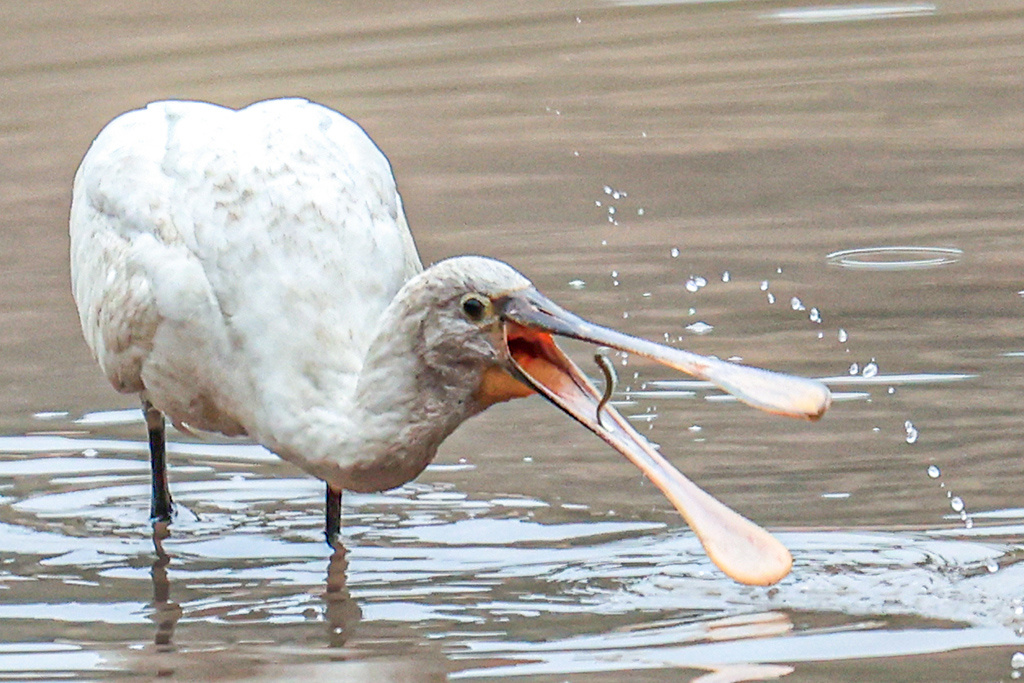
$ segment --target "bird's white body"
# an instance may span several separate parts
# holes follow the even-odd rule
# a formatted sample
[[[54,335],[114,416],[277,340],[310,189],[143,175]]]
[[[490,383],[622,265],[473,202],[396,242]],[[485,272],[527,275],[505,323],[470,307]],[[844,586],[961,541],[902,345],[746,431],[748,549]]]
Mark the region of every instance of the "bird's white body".
[[[335,112],[302,99],[261,102],[239,111],[199,102],[163,102],[117,117],[95,140],[76,175],[71,216],[72,285],[85,337],[109,380],[120,391],[141,393],[178,425],[233,435],[245,433],[316,474],[343,484],[323,463],[361,456],[344,452],[355,430],[353,404],[358,379],[382,314],[405,282],[422,270],[387,159],[357,124]]]
[[[417,477],[457,425],[494,403],[538,392],[636,464],[668,497],[697,532],[713,560],[736,580],[764,585],[780,580],[792,566],[789,552],[769,534],[712,498],[682,475],[599,395],[584,373],[554,344],[553,333],[619,349],[709,380],[752,405],[780,414],[817,419],[830,404],[829,391],[820,383],[731,364],[639,339],[581,320],[540,294],[527,279],[501,261],[462,255],[422,269],[387,159],[355,122],[303,99],[266,101],[238,111],[197,102],[163,102],[117,117],[95,139],[75,178],[70,224],[72,284],[85,338],[115,389],[142,394],[150,437],[154,519],[169,520],[172,507],[165,470],[162,413],[180,426],[250,437],[328,483],[325,530],[330,541],[337,535],[341,490],[384,490]]]

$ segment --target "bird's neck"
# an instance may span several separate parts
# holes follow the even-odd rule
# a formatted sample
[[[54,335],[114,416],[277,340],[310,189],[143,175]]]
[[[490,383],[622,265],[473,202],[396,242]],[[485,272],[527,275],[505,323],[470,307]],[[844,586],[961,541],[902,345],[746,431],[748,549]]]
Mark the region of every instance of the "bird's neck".
[[[379,334],[354,385],[346,395],[332,397],[329,404],[295,415],[286,434],[273,440],[280,445],[275,451],[336,488],[367,492],[395,488],[415,478],[433,459],[440,444],[463,421],[486,407],[473,398],[473,389],[459,386],[467,374],[448,367],[433,367],[425,359],[419,336],[410,330],[394,330]],[[407,313],[401,317],[403,327],[415,327],[415,316]]]
[[[368,367],[361,377],[356,397],[357,412],[360,418],[359,451],[348,458],[336,460],[345,479],[345,487],[354,490],[382,490],[399,486],[415,478],[433,459],[441,443],[467,418],[480,411],[475,405],[450,401],[443,378],[432,375],[422,367],[392,367]]]

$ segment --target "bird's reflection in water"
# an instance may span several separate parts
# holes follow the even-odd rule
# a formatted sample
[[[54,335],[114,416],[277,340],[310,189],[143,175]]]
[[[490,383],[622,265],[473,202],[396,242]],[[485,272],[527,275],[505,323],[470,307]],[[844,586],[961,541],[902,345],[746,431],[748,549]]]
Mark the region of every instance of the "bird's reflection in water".
[[[347,550],[341,543],[336,541],[327,568],[324,597],[324,614],[327,626],[327,642],[330,647],[344,647],[351,638],[355,626],[361,619],[362,613],[356,601],[352,598],[347,585]],[[171,536],[166,522],[154,523],[152,538],[155,552],[155,557],[151,567],[151,574],[153,587],[152,612],[150,618],[156,625],[154,644],[158,652],[169,652],[174,650],[173,636],[175,628],[182,615],[182,607],[171,599],[171,586],[168,573],[171,557],[166,551],[162,542]]]
[[[347,584],[347,550],[337,539],[333,545],[335,549],[329,560],[326,581],[326,590],[324,596],[326,621],[328,625],[328,641],[331,647],[343,647],[351,636],[354,628],[362,616],[361,610],[355,600],[351,597]]]
[[[181,607],[170,599],[170,583],[167,570],[170,559],[163,546],[163,540],[170,536],[167,522],[158,522],[154,524],[152,538],[156,555],[151,570],[153,589],[152,613],[150,617],[156,624],[157,628],[153,642],[159,651],[173,651],[173,635],[175,627],[182,614]]]
[[[323,612],[327,627],[325,647],[315,644],[309,647],[275,646],[266,642],[231,645],[199,641],[174,643],[175,630],[184,610],[171,599],[172,588],[168,570],[174,557],[166,552],[163,544],[170,535],[166,523],[156,523],[152,537],[156,556],[151,567],[153,594],[150,619],[156,624],[153,646],[110,654],[111,662],[123,657],[125,670],[151,678],[180,678],[184,680],[208,680],[215,671],[219,680],[274,681],[305,679],[318,680],[338,679],[358,683],[420,682],[435,683],[448,680],[449,664],[439,649],[422,647],[422,639],[415,634],[386,632],[383,638],[379,632],[355,634],[355,627],[363,616],[347,585],[347,551],[338,543],[327,565]]]

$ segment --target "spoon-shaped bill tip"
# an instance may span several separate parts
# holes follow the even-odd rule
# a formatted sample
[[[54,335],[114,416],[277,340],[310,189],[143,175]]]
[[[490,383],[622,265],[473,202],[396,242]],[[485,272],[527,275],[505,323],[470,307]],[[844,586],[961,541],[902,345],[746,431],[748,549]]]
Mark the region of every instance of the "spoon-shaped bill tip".
[[[832,403],[831,391],[820,381],[732,363],[681,352],[685,355],[693,355],[699,360],[689,362],[685,368],[672,364],[677,368],[711,382],[744,403],[771,413],[815,421],[821,418]]]

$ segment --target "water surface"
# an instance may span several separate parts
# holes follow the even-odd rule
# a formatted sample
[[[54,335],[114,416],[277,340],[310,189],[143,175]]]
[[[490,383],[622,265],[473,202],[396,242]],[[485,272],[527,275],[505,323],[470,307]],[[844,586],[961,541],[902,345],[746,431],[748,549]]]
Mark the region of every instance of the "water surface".
[[[241,3],[14,3],[1,11],[0,69],[0,431],[0,672],[13,679],[195,678],[258,679],[619,681],[864,680],[1012,680],[1024,622],[1021,426],[1024,138],[1024,11],[1011,2],[857,4],[764,2],[532,3],[403,3],[385,8],[313,2],[287,7]],[[716,571],[665,499],[620,458],[537,398],[494,408],[457,431],[422,478],[392,493],[345,497],[345,552],[333,556],[321,541],[322,486],[258,447],[238,442],[201,442],[175,432],[170,477],[182,513],[169,530],[149,526],[145,434],[134,399],[112,392],[87,353],[68,290],[66,221],[72,175],[90,140],[112,116],[158,98],[196,98],[237,106],[281,94],[311,97],[363,123],[392,161],[424,261],[472,251],[508,260],[552,297],[587,318],[692,350],[829,380],[838,401],[820,424],[792,422],[756,413],[697,383],[619,358],[619,406],[692,479],[780,536],[796,556],[793,574],[773,589],[738,587]]]

